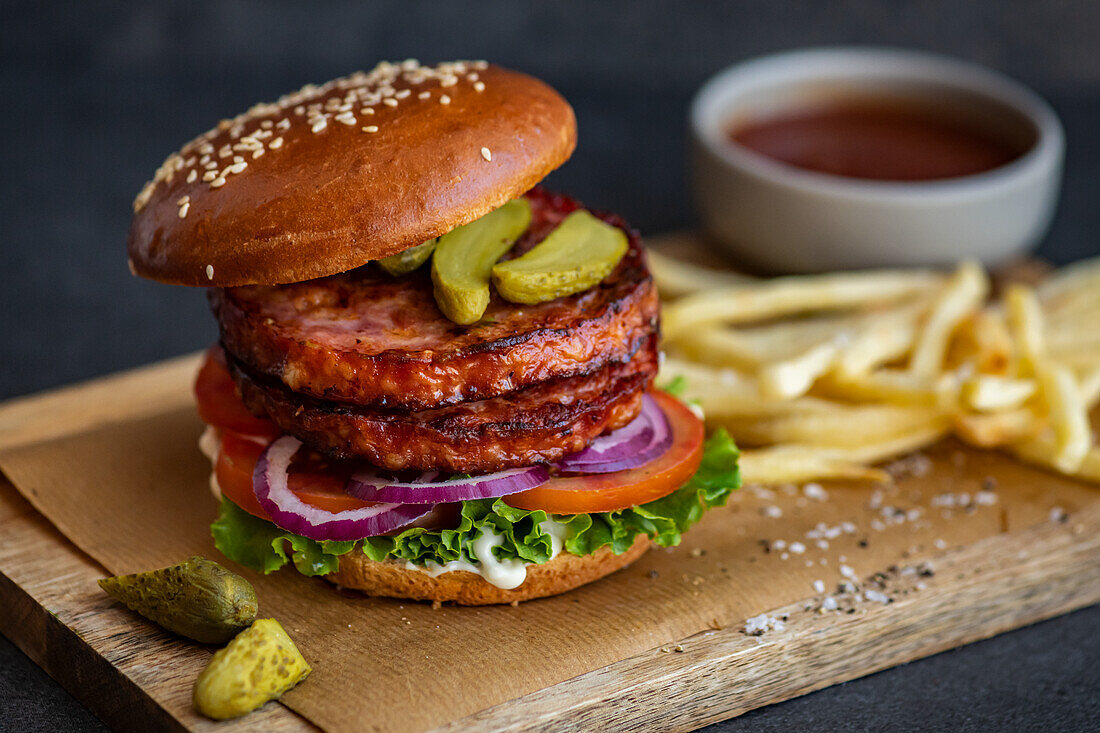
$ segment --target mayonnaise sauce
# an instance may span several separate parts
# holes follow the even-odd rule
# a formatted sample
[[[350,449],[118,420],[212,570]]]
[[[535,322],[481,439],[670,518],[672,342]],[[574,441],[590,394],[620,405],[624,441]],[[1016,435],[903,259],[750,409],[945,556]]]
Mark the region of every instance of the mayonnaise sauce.
[[[216,430],[212,427],[208,425],[205,429],[198,442],[200,450],[210,461],[213,467],[217,463],[220,447],[220,439]],[[217,479],[216,472],[212,469],[209,480],[209,487],[215,499],[220,502],[222,499],[222,493]]]
[[[499,560],[491,550],[503,543],[503,536],[496,533],[486,526],[479,537],[472,542],[469,552],[476,559],[476,564],[462,560],[451,561],[442,565],[430,561],[423,566],[407,562],[406,569],[424,572],[433,578],[452,571],[465,571],[479,575],[492,585],[507,590],[516,588],[525,581],[527,568],[531,564],[518,559]],[[548,519],[539,524],[541,530],[550,536],[551,544],[551,560],[561,552],[567,531],[566,525]]]

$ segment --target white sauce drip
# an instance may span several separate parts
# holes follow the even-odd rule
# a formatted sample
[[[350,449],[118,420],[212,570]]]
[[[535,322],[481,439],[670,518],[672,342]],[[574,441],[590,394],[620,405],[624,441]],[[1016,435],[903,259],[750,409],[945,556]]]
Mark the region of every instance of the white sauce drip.
[[[207,426],[200,438],[198,444],[200,451],[210,460],[212,467],[215,466],[218,459],[221,444],[217,431],[212,426]],[[209,479],[209,487],[215,499],[220,502],[222,498],[222,493],[217,479],[216,472],[212,469]]]
[[[465,571],[479,575],[492,585],[507,590],[513,589],[525,582],[527,567],[532,564],[518,559],[499,560],[491,550],[503,543],[503,537],[486,527],[481,534],[470,546],[470,554],[477,560],[476,564],[462,560],[451,561],[443,565],[430,561],[423,566],[406,562],[406,569],[423,572],[432,577],[455,571]],[[550,536],[551,544],[551,560],[561,552],[567,529],[566,525],[548,519],[539,524],[541,530]]]
[[[484,528],[481,535],[471,544],[470,553],[476,560],[476,564],[460,560],[451,561],[442,565],[429,561],[424,567],[406,562],[406,569],[423,572],[432,577],[455,571],[465,571],[479,575],[492,585],[507,590],[520,586],[526,579],[527,562],[517,559],[499,560],[491,550],[503,543],[503,536],[497,534],[488,528]],[[567,532],[567,526],[548,518],[539,524],[540,529],[550,536],[551,546],[550,560],[560,554]],[[198,441],[200,451],[209,459],[212,465],[216,465],[220,448],[220,439],[216,430],[208,425]],[[215,471],[211,471],[209,482],[210,489],[215,498],[220,501],[222,494]]]

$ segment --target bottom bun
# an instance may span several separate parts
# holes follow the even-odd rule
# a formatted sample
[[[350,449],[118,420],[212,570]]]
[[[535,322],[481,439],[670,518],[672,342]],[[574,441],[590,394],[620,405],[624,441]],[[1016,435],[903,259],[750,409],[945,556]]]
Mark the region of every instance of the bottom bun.
[[[601,578],[630,564],[649,548],[650,540],[644,535],[639,535],[629,549],[621,555],[615,555],[607,546],[590,555],[577,556],[564,551],[547,563],[528,565],[526,580],[518,587],[508,590],[492,585],[478,574],[461,570],[449,572],[433,577],[422,571],[406,568],[404,563],[396,560],[374,561],[359,552],[340,557],[339,571],[325,576],[326,580],[343,587],[362,591],[368,595],[437,602],[454,602],[461,605],[484,605],[516,602],[559,594]]]

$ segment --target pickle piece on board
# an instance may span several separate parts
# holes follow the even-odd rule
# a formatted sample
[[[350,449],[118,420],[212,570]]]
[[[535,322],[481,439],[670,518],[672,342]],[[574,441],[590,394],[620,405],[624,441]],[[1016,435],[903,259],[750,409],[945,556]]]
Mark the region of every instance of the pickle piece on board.
[[[412,272],[420,267],[429,259],[435,248],[437,239],[433,239],[412,247],[397,254],[378,260],[379,266],[392,276],[401,276]]]
[[[606,223],[586,211],[581,210],[572,213],[541,242],[518,258],[495,265],[492,270],[492,279],[499,294],[511,303],[536,304],[587,290],[603,280],[617,265],[628,249],[627,235],[619,228]]]
[[[215,653],[196,681],[193,693],[193,705],[202,714],[214,719],[222,720],[241,716],[280,696],[311,673],[311,668],[279,623],[273,619],[260,619],[239,634],[224,648]]]
[[[483,217],[439,237],[432,260],[432,275],[436,303],[443,314],[450,320],[461,325],[469,325],[479,320],[487,308],[490,298],[489,284],[493,266],[512,246],[532,221],[529,201],[522,197],[510,201]]]
[[[196,556],[182,563],[157,570],[102,579],[97,582],[103,590],[129,608],[170,631],[203,643],[225,643],[255,621],[257,606],[255,591],[249,582],[215,562]]]

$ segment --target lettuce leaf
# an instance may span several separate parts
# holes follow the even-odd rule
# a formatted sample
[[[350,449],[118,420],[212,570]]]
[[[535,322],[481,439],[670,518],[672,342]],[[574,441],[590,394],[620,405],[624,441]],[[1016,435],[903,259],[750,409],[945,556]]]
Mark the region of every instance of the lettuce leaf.
[[[588,555],[608,545],[617,555],[627,551],[639,534],[646,534],[662,547],[678,545],[684,532],[698,521],[707,509],[725,504],[731,492],[739,487],[738,450],[726,431],[718,430],[707,439],[700,468],[684,486],[669,495],[649,503],[614,512],[550,516],[544,511],[515,509],[497,498],[463,502],[458,527],[442,530],[412,528],[391,536],[374,537],[355,542],[314,541],[282,530],[270,522],[252,516],[229,501],[223,500],[221,514],[211,527],[217,548],[229,559],[267,574],[291,562],[303,575],[323,575],[338,569],[339,557],[358,546],[374,561],[392,558],[421,565],[462,560],[473,563],[468,547],[487,527],[504,539],[492,552],[500,559],[518,559],[537,564],[549,561],[552,552],[551,535],[541,526],[548,518],[567,526],[565,549],[575,555]]]

